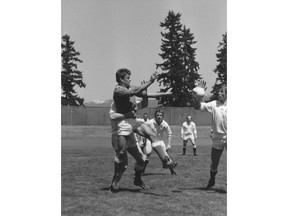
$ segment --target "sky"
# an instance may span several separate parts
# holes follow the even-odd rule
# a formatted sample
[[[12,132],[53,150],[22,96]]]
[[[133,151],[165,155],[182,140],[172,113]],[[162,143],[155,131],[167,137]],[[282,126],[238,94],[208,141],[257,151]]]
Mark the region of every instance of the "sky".
[[[169,10],[173,11],[181,14],[181,24],[185,25],[194,35],[196,43],[193,47],[197,48],[196,53],[196,60],[200,66],[199,73],[207,83],[209,93],[215,82],[216,75],[213,71],[217,64],[216,58],[217,48],[222,39],[222,35],[227,31],[227,4],[226,0],[173,0],[132,0],[62,0],[61,13],[61,35],[68,34],[71,40],[75,41],[74,48],[81,53],[79,57],[84,62],[77,65],[83,73],[83,80],[86,84],[86,88],[75,88],[81,98],[83,96],[86,102],[91,101],[111,99],[114,86],[116,85],[115,74],[117,69],[125,67],[131,70],[132,74],[131,79],[131,84],[138,85],[143,80],[148,80],[150,76],[156,69],[155,64],[164,62],[160,56],[161,36],[160,32],[164,32],[164,29],[160,27],[160,22],[164,22]],[[156,81],[148,90],[152,92],[159,91],[159,85]]]

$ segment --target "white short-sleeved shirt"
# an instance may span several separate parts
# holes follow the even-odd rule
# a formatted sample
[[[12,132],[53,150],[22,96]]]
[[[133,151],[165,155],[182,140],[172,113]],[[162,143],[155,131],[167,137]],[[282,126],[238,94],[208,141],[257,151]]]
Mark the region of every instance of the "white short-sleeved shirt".
[[[210,113],[211,113],[212,120],[212,124],[211,127],[213,131],[214,135],[212,135],[217,137],[220,136],[226,136],[227,134],[227,101],[223,104],[216,100],[206,103],[202,102],[201,105],[200,110],[202,111],[206,111]]]

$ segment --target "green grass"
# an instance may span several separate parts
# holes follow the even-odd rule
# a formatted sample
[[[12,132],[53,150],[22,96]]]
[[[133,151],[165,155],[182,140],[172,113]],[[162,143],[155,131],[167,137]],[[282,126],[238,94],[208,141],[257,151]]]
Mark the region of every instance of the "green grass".
[[[177,176],[171,176],[169,170],[162,169],[161,163],[156,153],[153,152],[146,170],[147,175],[143,176],[143,181],[152,188],[145,190],[141,190],[133,184],[134,164],[133,158],[129,155],[129,165],[120,182],[120,191],[117,193],[112,193],[107,190],[111,182],[114,168],[114,152],[109,138],[102,137],[86,137],[69,139],[64,137],[62,139],[62,216],[71,215],[75,216],[80,215],[163,215],[195,215],[199,216],[206,215],[227,215],[227,192],[226,151],[224,151],[221,159],[214,189],[209,191],[204,190],[209,178],[209,173],[211,142],[209,138],[202,138],[198,140],[198,156],[192,156],[192,147],[189,142],[187,149],[186,156],[181,156],[182,150],[181,140],[172,139],[172,146],[173,150],[170,154],[171,158],[179,164],[176,168]]]

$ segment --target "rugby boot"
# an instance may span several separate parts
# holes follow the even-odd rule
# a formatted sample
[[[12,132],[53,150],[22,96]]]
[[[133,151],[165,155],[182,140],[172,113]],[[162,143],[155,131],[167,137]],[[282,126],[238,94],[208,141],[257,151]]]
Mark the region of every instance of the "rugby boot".
[[[211,189],[215,184],[215,177],[217,173],[217,171],[215,172],[210,171],[210,177],[207,187],[206,185],[206,189]]]
[[[174,170],[173,168],[169,168],[170,170],[171,175],[177,175],[177,174]]]
[[[115,179],[115,178],[114,176],[110,187],[109,190],[110,191],[114,193],[118,192],[119,190],[118,183]]]
[[[142,173],[143,172],[139,170],[135,170],[135,172],[134,185],[141,187],[143,189],[149,189],[149,186],[148,186],[143,182],[141,178]]]
[[[183,151],[182,156],[184,156],[186,152],[186,148],[183,148]]]
[[[165,157],[163,161],[162,160],[163,166],[163,168],[167,169],[167,168],[171,169],[169,168],[174,168],[178,165],[176,164],[178,163],[174,162],[166,156]]]
[[[197,156],[196,149],[197,148],[193,148],[194,157],[195,156]]]

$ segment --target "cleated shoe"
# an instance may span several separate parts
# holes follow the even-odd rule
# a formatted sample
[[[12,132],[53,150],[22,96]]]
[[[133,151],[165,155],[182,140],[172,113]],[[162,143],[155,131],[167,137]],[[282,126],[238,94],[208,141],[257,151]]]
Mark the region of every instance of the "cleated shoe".
[[[172,167],[171,169],[170,167],[170,171],[171,175],[177,175],[177,174]]]
[[[145,183],[140,179],[137,180],[136,178],[134,181],[134,185],[141,187],[143,189],[149,189],[149,186],[145,185]]]
[[[165,163],[163,163],[163,168],[167,169],[167,168],[171,169],[169,168],[175,168],[178,164],[176,162],[168,161]]]
[[[215,184],[215,179],[210,179],[207,186],[206,187],[207,190],[211,189]]]
[[[114,183],[112,183],[109,189],[109,191],[113,193],[117,193],[119,191],[119,187]]]

